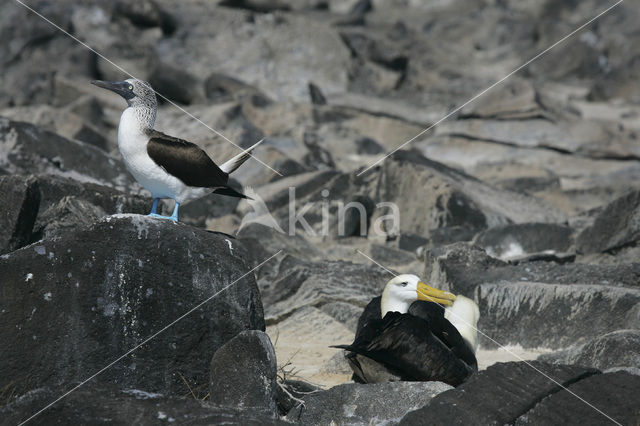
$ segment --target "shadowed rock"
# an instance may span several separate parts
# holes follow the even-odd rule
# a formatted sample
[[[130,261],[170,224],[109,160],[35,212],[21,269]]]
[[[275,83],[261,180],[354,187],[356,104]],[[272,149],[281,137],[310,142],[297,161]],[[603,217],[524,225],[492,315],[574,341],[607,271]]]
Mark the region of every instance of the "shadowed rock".
[[[187,105],[191,104],[200,97],[202,98],[200,91],[200,81],[182,68],[178,68],[170,64],[156,60],[156,63],[150,72],[148,77],[148,81],[157,93],[160,94],[159,101],[163,102],[165,97],[172,101]]]
[[[275,352],[269,338],[264,332],[252,330],[240,333],[216,351],[211,362],[210,379],[210,402],[216,405],[226,407],[242,407],[243,409],[267,414],[274,418],[278,418],[278,411],[276,405],[276,373],[277,365]]]
[[[379,178],[376,199],[395,202],[403,213],[399,232],[408,232],[428,237],[431,229],[457,226],[471,229],[478,232],[490,227],[514,222],[519,223],[530,221],[558,222],[564,219],[562,214],[534,197],[498,190],[462,172],[407,151],[398,151],[384,162]],[[423,182],[420,186],[416,188],[416,182]]]
[[[287,424],[262,413],[228,407],[216,407],[190,396],[182,397],[165,395],[133,388],[121,389],[108,385],[89,382],[34,418],[33,423],[38,424],[99,424],[122,425],[134,424],[145,426],[154,426],[160,424],[192,424],[201,425],[222,424],[244,426],[280,425]],[[62,388],[46,388],[35,389],[10,403],[0,407],[0,417],[8,424],[17,424],[24,421],[60,396]]]
[[[241,331],[248,329],[264,329],[262,306],[253,276],[244,262],[244,250],[241,244],[229,237],[138,215],[110,216],[87,229],[67,233],[55,241],[45,240],[0,257],[3,296],[0,302],[4,325],[0,330],[0,339],[5,343],[0,348],[0,388],[13,390],[16,396],[34,388],[47,385],[64,386],[84,379],[161,330],[218,292],[222,292],[98,376],[95,380],[114,383],[121,389],[133,387],[155,392],[182,394],[185,390],[184,377],[189,383],[208,384],[209,361],[217,348]],[[236,280],[236,284],[221,291]]]
[[[30,124],[13,121],[0,117],[0,166],[11,173],[43,173],[66,177],[80,181],[110,186],[123,190],[135,189],[139,188],[121,162],[99,149],[90,145],[76,141],[66,139],[56,134],[41,129]]]
[[[593,375],[568,386],[568,390],[561,390],[547,397],[529,411],[517,418],[513,424],[518,425],[563,424],[572,425],[608,424],[613,420],[624,425],[631,425],[640,423],[640,407],[634,397],[640,393],[640,376],[622,372]]]
[[[553,255],[565,253],[570,247],[572,243],[572,228],[557,224],[529,223],[525,224],[503,225],[491,228],[477,236],[475,243],[484,249],[491,256],[504,260],[520,259],[526,256],[539,255]]]
[[[537,347],[560,348],[575,344],[581,344],[592,338],[615,330],[637,327],[640,322],[640,289],[632,289],[601,285],[572,284],[568,285],[516,281],[486,284],[482,284],[477,291],[477,298],[481,313],[478,327],[484,333],[502,344],[519,344],[525,347]],[[479,335],[480,344],[492,347],[493,343]]]
[[[40,193],[37,180],[33,177],[17,176],[5,176],[0,178],[0,202],[2,205],[2,211],[0,214],[0,254],[9,252],[25,245],[30,241],[33,228],[39,210],[40,198]]]
[[[544,346],[550,348],[559,348],[584,343],[598,336],[618,329],[635,328],[640,320],[640,288],[638,280],[640,276],[640,263],[616,265],[562,264],[551,262],[527,262],[511,265],[490,257],[480,248],[461,243],[427,251],[425,258],[424,279],[454,293],[461,293],[473,298],[478,302],[481,314],[478,328],[492,338],[503,344],[519,344],[525,347]],[[493,347],[494,343],[480,335],[480,344]]]
[[[442,393],[434,398],[425,407],[407,414],[399,424],[403,426],[421,425],[427,422],[432,425],[468,425],[509,424],[525,413],[546,397],[561,390],[561,386],[566,386],[598,373],[597,370],[573,366],[559,366],[533,361],[528,365],[523,362],[498,363],[470,377],[465,383],[454,389]],[[535,369],[542,371],[548,378]]]
[[[593,339],[581,347],[569,349],[542,355],[538,357],[539,360],[559,364],[574,364],[588,366],[603,370],[621,368],[633,368],[640,369],[640,330],[627,329],[629,330],[619,330],[611,332]]]
[[[40,208],[36,222],[33,228],[33,234],[30,242],[45,239],[51,240],[70,232],[72,233],[83,227],[87,227],[110,214],[131,213],[143,214],[149,212],[151,199],[140,196],[127,194],[110,187],[88,183],[84,183],[71,179],[58,176],[46,175],[37,175],[37,179],[39,184],[41,196]]]
[[[303,406],[292,409],[285,419],[299,424],[312,425],[344,424],[355,425],[368,425],[375,419],[375,424],[395,423],[407,413],[425,405],[437,395],[452,388],[448,385],[441,382],[387,382],[389,383],[366,384],[349,383],[337,386],[327,390],[314,392],[302,397],[305,402]]]
[[[600,252],[610,250],[634,243],[640,239],[640,191],[633,191],[607,205],[598,215],[595,219],[593,224],[582,231],[578,237],[576,243],[578,251],[585,253]]]
[[[117,1],[114,13],[115,15],[124,17],[130,20],[132,24],[142,28],[155,27],[160,27],[165,35],[170,35],[176,30],[177,24],[173,17],[152,0],[144,0],[132,3],[124,1]]]

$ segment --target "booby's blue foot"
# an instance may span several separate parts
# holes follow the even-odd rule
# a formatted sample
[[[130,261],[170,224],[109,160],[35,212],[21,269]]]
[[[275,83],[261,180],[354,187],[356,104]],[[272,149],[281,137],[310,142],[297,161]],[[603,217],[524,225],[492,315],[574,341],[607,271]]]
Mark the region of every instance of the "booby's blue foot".
[[[178,209],[180,204],[176,202],[174,208],[173,212],[171,216],[167,216],[161,215],[157,213],[157,208],[159,199],[155,197],[153,204],[151,212],[146,216],[148,217],[157,218],[161,219],[170,220],[174,222],[178,222]]]
[[[173,212],[171,216],[167,218],[175,222],[178,222],[178,211],[180,204],[176,200]]]
[[[158,198],[154,198],[154,199],[151,212],[150,212],[149,216],[158,217],[163,217],[158,215],[157,214],[157,207],[159,199]]]

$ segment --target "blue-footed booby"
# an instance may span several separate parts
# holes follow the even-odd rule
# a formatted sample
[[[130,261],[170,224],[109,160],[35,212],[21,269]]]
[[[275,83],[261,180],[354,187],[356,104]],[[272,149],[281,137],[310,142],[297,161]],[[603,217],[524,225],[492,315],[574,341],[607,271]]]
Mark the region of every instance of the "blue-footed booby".
[[[434,288],[424,283],[415,275],[403,274],[394,278],[387,283],[381,296],[372,299],[359,319],[355,339],[352,344],[333,346],[348,350],[346,357],[353,371],[353,380],[362,383],[403,380],[416,381],[442,381],[455,387],[465,381],[468,376],[478,370],[475,352],[477,348],[477,322],[479,318],[479,307],[470,299]]]
[[[183,203],[211,193],[243,198],[249,198],[228,186],[228,176],[251,156],[251,152],[262,140],[219,166],[200,148],[196,144],[153,130],[157,111],[157,102],[155,91],[147,82],[133,78],[120,82],[92,81],[93,85],[113,91],[123,97],[128,105],[121,116],[118,129],[118,147],[127,168],[141,185],[150,192],[154,200],[150,216],[178,221],[178,207]],[[175,200],[175,206],[171,216],[164,216],[157,214],[158,201],[163,198],[169,198]]]

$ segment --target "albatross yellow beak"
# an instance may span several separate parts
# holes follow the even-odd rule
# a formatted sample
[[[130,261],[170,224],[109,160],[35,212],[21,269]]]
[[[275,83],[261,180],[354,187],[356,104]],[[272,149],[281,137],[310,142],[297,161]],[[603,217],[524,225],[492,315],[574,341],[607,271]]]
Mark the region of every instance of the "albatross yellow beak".
[[[420,281],[417,285],[417,292],[418,300],[429,301],[437,303],[448,306],[452,306],[454,301],[456,300],[456,296],[454,294],[434,288]]]

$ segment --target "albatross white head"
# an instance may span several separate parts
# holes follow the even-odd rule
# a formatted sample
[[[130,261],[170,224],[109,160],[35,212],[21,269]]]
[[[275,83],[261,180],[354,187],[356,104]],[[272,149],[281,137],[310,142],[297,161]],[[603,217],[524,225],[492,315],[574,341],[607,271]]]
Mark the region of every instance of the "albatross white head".
[[[477,324],[479,317],[479,310],[477,304],[472,300],[464,296],[453,294],[430,286],[421,281],[418,276],[410,274],[403,274],[395,277],[387,283],[383,291],[381,301],[381,312],[382,318],[389,312],[407,313],[411,304],[418,300],[434,302],[445,306],[445,318],[454,325],[461,335],[475,351],[477,347]]]
[[[381,301],[381,313],[383,318],[387,312],[397,311],[395,312],[407,313],[411,304],[417,300],[431,301],[437,303],[447,306],[451,306],[456,299],[456,295],[432,287],[420,281],[418,276],[410,274],[403,274],[395,277],[387,283],[383,291]]]

